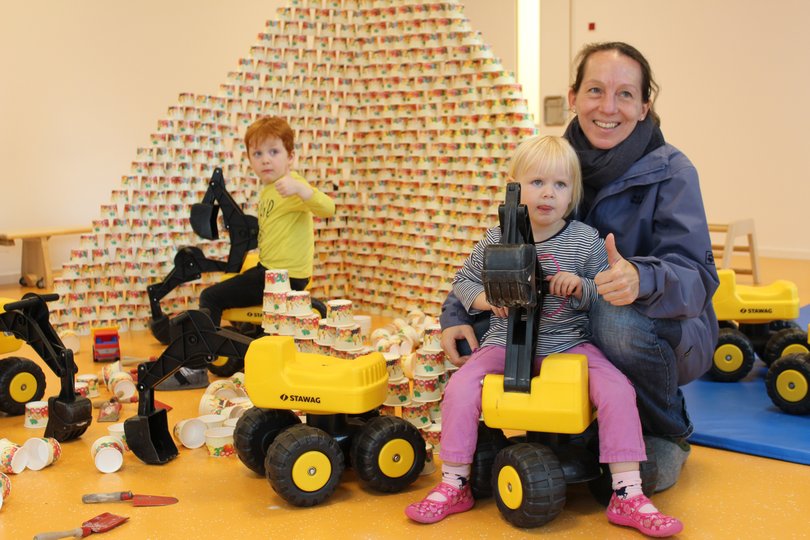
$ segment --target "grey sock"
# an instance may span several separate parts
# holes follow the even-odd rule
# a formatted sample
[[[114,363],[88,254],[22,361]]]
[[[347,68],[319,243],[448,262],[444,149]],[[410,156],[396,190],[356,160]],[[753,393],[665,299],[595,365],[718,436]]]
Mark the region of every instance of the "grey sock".
[[[660,437],[648,436],[644,436],[645,441],[652,450],[655,456],[658,472],[658,477],[655,492],[661,492],[673,486],[677,481],[680,475],[682,468],[690,453],[691,447],[685,439],[675,440]]]

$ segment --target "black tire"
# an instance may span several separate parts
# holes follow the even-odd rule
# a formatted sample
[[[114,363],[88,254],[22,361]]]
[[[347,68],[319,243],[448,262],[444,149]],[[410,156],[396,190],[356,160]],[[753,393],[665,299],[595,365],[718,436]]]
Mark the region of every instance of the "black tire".
[[[738,330],[723,328],[720,332],[713,358],[712,366],[709,371],[711,378],[720,382],[735,382],[745,377],[751,370],[755,361],[755,351],[748,337]]]
[[[320,300],[315,298],[311,298],[311,302],[312,308],[320,314],[321,318],[327,318],[327,308],[324,302]]]
[[[652,446],[646,443],[645,437],[645,444],[647,456],[647,460],[640,463],[640,474],[642,482],[642,491],[648,497],[652,497],[657,486],[658,470],[657,460]],[[597,478],[588,482],[588,489],[598,503],[603,506],[607,506],[613,493],[612,484],[612,476],[609,470],[608,464],[600,464],[602,474]],[[599,455],[597,450],[595,455]]]
[[[801,330],[800,325],[794,321],[790,320],[776,320],[769,323],[769,331],[775,333],[787,329],[797,329]]]
[[[224,357],[219,357],[216,361],[207,365],[208,370],[213,374],[220,377],[229,377],[236,373],[244,370],[244,358]]]
[[[768,341],[762,359],[769,366],[778,359],[789,354],[805,354],[810,353],[810,346],[808,343],[808,333],[799,328],[792,327],[777,331]]]
[[[254,407],[244,413],[237,422],[234,433],[234,444],[237,455],[244,465],[261,476],[265,476],[265,458],[269,447],[279,433],[291,426],[302,423],[299,418],[290,410],[266,409]]]
[[[305,425],[295,425],[279,434],[268,449],[265,465],[267,479],[273,488],[284,500],[293,505],[301,507],[307,507],[319,504],[331,496],[337,487],[345,467],[343,452],[337,442],[323,430]]]
[[[409,422],[398,417],[388,416],[381,416],[370,420],[353,439],[350,453],[352,466],[361,482],[369,487],[381,492],[392,493],[398,492],[414,482],[422,472],[426,457],[426,445],[417,428]]]
[[[470,475],[470,484],[473,496],[476,500],[491,497],[492,493],[492,471],[496,456],[501,450],[510,444],[502,430],[486,426],[483,422],[479,422],[477,442]]]
[[[775,361],[770,368],[766,376],[766,386],[768,394],[774,404],[787,414],[802,415],[810,413],[810,354],[790,354]]]
[[[0,411],[4,412],[10,416],[22,415],[25,411],[25,403],[40,400],[44,396],[46,385],[45,375],[40,367],[32,361],[21,357],[8,357],[0,362]]]
[[[553,520],[563,509],[566,499],[566,484],[563,472],[558,459],[550,449],[543,445],[531,443],[521,443],[504,448],[496,457],[492,475],[493,493],[500,512],[508,522],[518,527],[528,528],[540,526]]]

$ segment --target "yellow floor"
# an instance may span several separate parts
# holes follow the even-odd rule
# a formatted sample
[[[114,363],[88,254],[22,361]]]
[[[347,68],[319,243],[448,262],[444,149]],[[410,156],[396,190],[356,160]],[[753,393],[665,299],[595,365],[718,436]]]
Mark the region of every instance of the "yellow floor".
[[[40,471],[27,470],[12,477],[13,491],[0,510],[0,540],[28,539],[38,532],[76,528],[84,521],[105,511],[130,517],[128,522],[102,536],[113,539],[238,538],[476,538],[642,538],[639,533],[607,524],[600,507],[582,487],[571,487],[563,514],[548,525],[534,530],[516,530],[501,518],[492,499],[478,502],[474,510],[431,526],[420,526],[409,522],[402,512],[406,504],[420,498],[439,480],[438,472],[422,477],[402,494],[384,495],[363,490],[349,470],[333,498],[318,507],[303,509],[291,507],[273,492],[267,481],[251,472],[235,458],[210,458],[204,449],[189,450],[181,447],[178,457],[164,466],[142,464],[132,453],[125,456],[123,469],[114,474],[97,473],[90,459],[90,446],[97,437],[106,434],[107,424],[94,421],[82,438],[63,444],[63,457],[55,464]],[[810,467],[806,466],[696,446],[677,486],[653,498],[659,507],[683,520],[686,527],[680,538],[709,539],[769,539],[810,538]],[[118,491],[175,496],[181,501],[175,505],[156,508],[134,508],[128,503],[82,504],[82,493]],[[763,261],[765,282],[778,278],[792,279],[799,285],[803,304],[810,303],[810,261]],[[158,399],[174,407],[169,414],[170,427],[180,419],[196,416],[201,390],[156,393]],[[162,347],[145,331],[122,334],[122,354],[143,357],[160,354]],[[0,436],[21,443],[43,431],[23,427],[23,417],[0,417]],[[76,358],[80,373],[97,372],[89,352],[89,338],[84,338]],[[27,346],[13,354],[34,359],[46,370],[49,396],[59,389],[58,380]],[[27,289],[0,286],[0,296],[17,298]],[[136,404],[125,405],[123,418],[136,414]]]

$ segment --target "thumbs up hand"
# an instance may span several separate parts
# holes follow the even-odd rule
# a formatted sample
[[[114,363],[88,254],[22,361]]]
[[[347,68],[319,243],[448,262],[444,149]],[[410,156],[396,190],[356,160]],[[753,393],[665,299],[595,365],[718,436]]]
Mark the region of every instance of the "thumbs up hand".
[[[610,233],[605,240],[605,246],[607,253],[609,268],[597,274],[594,279],[597,291],[606,301],[616,306],[629,305],[635,301],[639,293],[639,280],[638,271],[634,265],[622,257],[616,247],[614,234]]]

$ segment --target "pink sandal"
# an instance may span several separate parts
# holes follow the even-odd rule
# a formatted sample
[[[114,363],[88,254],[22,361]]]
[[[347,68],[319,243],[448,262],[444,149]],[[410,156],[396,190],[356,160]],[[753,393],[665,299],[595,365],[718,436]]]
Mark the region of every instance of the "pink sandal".
[[[411,519],[420,523],[435,523],[454,513],[464,512],[472,508],[474,504],[474,500],[469,485],[466,485],[463,489],[459,490],[448,484],[442,482],[432,490],[428,494],[422,501],[409,505],[405,510],[405,514]],[[434,492],[438,492],[445,497],[446,501],[438,501],[427,498]]]
[[[635,528],[647,536],[658,537],[669,537],[682,531],[684,525],[678,519],[665,515],[660,512],[642,513],[637,510],[650,502],[646,495],[641,494],[626,500],[620,498],[614,492],[605,514],[611,523]]]

